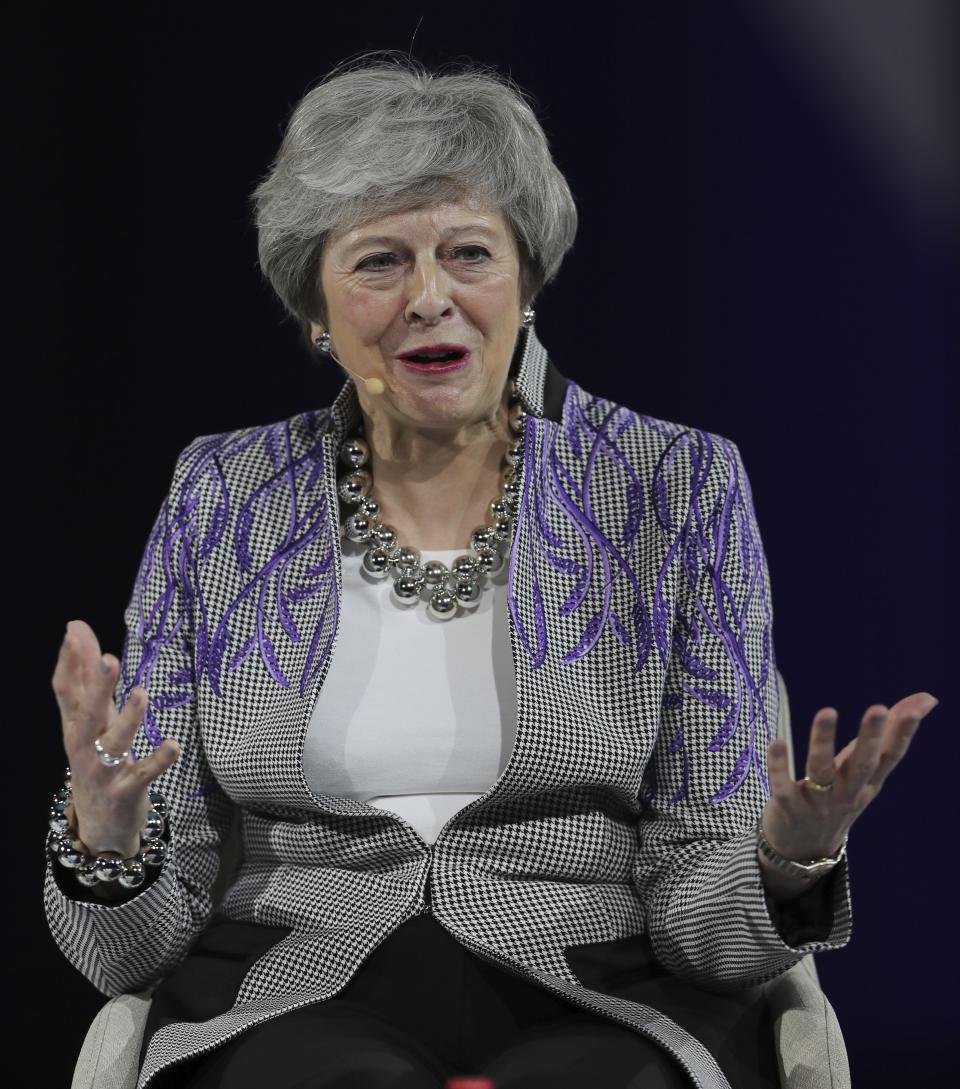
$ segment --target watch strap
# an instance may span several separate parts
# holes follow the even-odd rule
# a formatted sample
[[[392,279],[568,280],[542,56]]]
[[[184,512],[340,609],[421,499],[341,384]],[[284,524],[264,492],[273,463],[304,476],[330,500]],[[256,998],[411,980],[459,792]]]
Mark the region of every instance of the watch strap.
[[[833,869],[845,857],[847,846],[847,835],[838,850],[833,856],[802,862],[786,858],[770,845],[763,832],[762,820],[758,820],[757,828],[758,834],[758,847],[760,851],[769,862],[781,872],[789,876],[808,880],[817,878]]]

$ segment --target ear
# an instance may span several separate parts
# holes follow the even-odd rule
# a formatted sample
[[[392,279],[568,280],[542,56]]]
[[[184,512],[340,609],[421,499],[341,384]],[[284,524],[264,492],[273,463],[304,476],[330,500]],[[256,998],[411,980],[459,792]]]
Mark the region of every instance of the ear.
[[[309,323],[310,329],[310,335],[311,341],[315,341],[318,336],[322,335],[325,331],[323,327],[317,323],[311,320]]]

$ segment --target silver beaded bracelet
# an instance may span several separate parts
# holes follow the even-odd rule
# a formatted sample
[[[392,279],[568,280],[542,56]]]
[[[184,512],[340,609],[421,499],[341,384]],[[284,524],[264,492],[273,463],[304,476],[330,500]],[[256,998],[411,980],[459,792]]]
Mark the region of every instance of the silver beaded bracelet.
[[[116,881],[125,889],[134,889],[143,885],[146,875],[145,866],[160,867],[166,855],[166,844],[161,838],[165,825],[167,804],[162,794],[154,790],[148,791],[151,805],[140,834],[141,848],[137,855],[126,859],[102,854],[92,855],[79,848],[75,828],[71,828],[66,810],[72,797],[70,771],[67,767],[64,787],[57,791],[53,797],[49,815],[49,830],[47,840],[47,850],[50,857],[74,873],[79,883],[88,888],[99,883],[110,883]]]

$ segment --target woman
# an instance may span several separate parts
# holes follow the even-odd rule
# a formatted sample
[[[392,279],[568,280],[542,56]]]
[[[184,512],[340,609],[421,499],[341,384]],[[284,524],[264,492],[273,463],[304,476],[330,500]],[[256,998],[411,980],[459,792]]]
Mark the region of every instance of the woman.
[[[511,82],[480,68],[433,76],[408,60],[337,70],[298,104],[273,167],[255,193],[261,267],[312,345],[349,375],[333,406],[268,425],[197,438],[180,454],[127,606],[123,659],[104,654],[88,624],[71,621],[53,676],[71,777],[53,816],[44,896],[49,926],[64,955],[107,996],[155,985],[137,1086],[429,1086],[453,1072],[486,1072],[505,1086],[772,1086],[776,1075],[757,987],[810,953],[844,946],[850,935],[846,834],[902,756],[934,698],[923,692],[865,712],[857,739],[834,755],[835,710],[823,707],[814,718],[805,779],[794,782],[775,732],[779,702],[768,573],[739,448],[723,436],[633,413],[564,379],[534,333],[532,304],[573,243],[577,213],[535,117]],[[213,918],[210,895],[225,834],[239,809],[243,862]]]

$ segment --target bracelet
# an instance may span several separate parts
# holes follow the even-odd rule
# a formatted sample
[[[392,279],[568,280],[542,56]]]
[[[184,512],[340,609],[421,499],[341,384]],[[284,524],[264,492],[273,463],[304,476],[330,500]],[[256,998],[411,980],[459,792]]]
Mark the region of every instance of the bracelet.
[[[126,859],[120,859],[117,852],[93,855],[78,846],[77,829],[71,826],[66,811],[72,797],[70,770],[68,766],[63,787],[54,794],[50,808],[47,846],[48,856],[73,872],[80,884],[88,888],[99,883],[110,883],[116,881],[125,889],[139,888],[145,881],[145,866],[158,867],[162,865],[167,853],[166,843],[161,839],[168,807],[165,799],[160,792],[153,790],[148,791],[151,806],[140,834],[141,848],[137,855]]]
[[[815,880],[831,870],[839,863],[846,853],[848,836],[845,835],[842,845],[832,857],[801,862],[786,858],[770,845],[763,832],[761,815],[757,822],[758,846],[761,853],[781,872],[788,876],[805,880]]]

